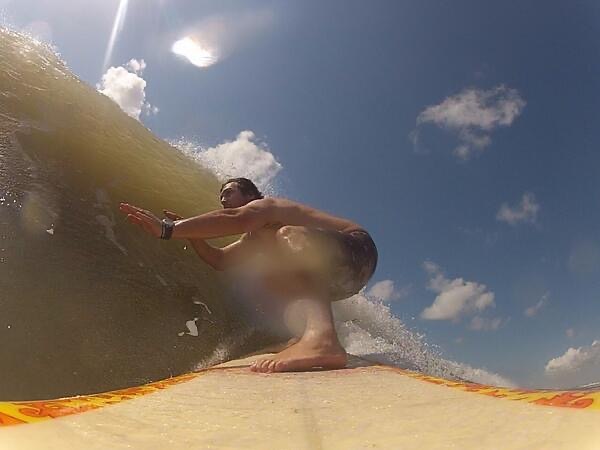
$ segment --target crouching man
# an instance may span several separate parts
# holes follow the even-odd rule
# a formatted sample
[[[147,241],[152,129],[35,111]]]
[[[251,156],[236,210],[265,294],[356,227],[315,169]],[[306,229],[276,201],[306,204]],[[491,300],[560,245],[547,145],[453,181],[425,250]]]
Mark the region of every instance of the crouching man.
[[[265,286],[271,295],[285,302],[297,302],[302,308],[305,318],[305,326],[300,338],[277,354],[257,361],[250,368],[257,372],[305,371],[317,368],[336,369],[345,367],[348,357],[337,336],[332,315],[331,302],[352,296],[365,286],[375,270],[378,256],[375,244],[365,229],[353,222],[283,198],[264,198],[253,182],[245,178],[232,178],[221,187],[220,199],[223,209],[184,219],[168,211],[164,211],[166,218],[162,220],[147,210],[125,203],[120,204],[120,209],[130,221],[155,238],[189,240],[199,256],[216,270],[224,270],[246,263],[259,256],[266,264]],[[206,239],[242,234],[240,239],[224,248],[217,248],[205,243]]]

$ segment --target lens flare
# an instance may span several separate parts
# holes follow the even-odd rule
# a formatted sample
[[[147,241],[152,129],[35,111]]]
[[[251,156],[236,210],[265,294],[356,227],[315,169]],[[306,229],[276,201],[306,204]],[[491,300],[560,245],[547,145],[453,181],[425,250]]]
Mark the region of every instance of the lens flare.
[[[118,35],[122,29],[125,21],[125,18],[129,0],[120,0],[119,6],[117,12],[105,56],[103,66],[102,72],[105,73],[108,67],[112,54],[115,43]]]
[[[179,40],[173,44],[172,49],[173,53],[184,57],[192,64],[200,68],[208,67],[217,62],[218,58],[215,51],[208,48],[199,42],[190,37],[186,37]]]

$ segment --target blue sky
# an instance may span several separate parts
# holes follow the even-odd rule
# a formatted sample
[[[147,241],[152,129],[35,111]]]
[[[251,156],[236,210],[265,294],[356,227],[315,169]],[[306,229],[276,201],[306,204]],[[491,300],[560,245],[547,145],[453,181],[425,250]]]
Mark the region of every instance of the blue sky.
[[[441,348],[445,357],[497,372],[521,384],[580,383],[600,380],[599,284],[600,264],[600,185],[598,178],[600,135],[597,108],[600,103],[600,6],[594,1],[563,2],[397,1],[307,1],[91,0],[84,3],[76,0],[0,0],[3,22],[53,43],[75,74],[110,95],[117,95],[159,137],[205,151],[199,158],[224,172],[232,171],[231,161],[247,165],[278,193],[359,221],[372,232],[381,254],[374,282],[391,280],[395,291],[383,290],[395,314]],[[171,50],[174,43],[186,36],[212,50],[215,62],[200,68]],[[106,67],[104,61],[119,5],[127,8]]]

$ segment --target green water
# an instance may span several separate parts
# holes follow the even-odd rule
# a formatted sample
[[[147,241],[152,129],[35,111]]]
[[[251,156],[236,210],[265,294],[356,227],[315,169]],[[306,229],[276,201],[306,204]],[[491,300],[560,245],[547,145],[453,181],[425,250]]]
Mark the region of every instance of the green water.
[[[26,37],[0,29],[0,400],[46,398],[107,390],[163,378],[189,370],[194,364],[209,359],[217,346],[241,331],[234,309],[227,306],[222,280],[179,241],[169,242],[155,241],[127,222],[117,209],[121,200],[160,212],[164,207],[187,217],[218,207],[218,180],[209,172],[195,164],[120,110],[116,104],[73,76],[52,51]],[[188,331],[185,322],[198,316],[199,337],[179,334]]]

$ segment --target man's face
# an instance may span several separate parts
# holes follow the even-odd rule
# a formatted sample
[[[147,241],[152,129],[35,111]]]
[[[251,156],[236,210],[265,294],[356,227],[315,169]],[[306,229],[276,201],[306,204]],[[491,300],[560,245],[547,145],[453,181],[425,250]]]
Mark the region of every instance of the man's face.
[[[238,183],[232,182],[225,185],[220,194],[220,202],[224,208],[235,208],[243,206],[250,202],[252,199],[251,197],[244,194],[239,188]]]

